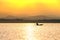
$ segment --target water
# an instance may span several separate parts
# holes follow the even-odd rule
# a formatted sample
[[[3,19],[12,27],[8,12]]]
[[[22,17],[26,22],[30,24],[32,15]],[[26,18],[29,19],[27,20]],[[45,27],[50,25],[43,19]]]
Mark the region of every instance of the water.
[[[41,26],[37,26],[36,23],[0,23],[0,40],[60,40],[60,23],[43,23],[43,25]]]

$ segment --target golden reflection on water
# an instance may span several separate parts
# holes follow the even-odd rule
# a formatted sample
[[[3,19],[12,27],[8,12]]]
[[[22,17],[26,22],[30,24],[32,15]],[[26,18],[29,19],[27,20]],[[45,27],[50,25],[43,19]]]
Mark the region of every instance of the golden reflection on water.
[[[38,26],[34,23],[0,23],[0,40],[60,40],[60,35],[59,37],[60,33],[60,23],[42,23],[45,25],[41,26]]]
[[[28,24],[26,27],[27,39],[28,40],[36,40],[34,37],[34,27],[37,27],[32,24]]]

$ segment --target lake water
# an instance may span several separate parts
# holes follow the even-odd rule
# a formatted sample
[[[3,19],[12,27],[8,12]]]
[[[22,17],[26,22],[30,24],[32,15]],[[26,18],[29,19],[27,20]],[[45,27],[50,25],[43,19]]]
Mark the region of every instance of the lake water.
[[[36,23],[0,23],[0,40],[60,40],[60,23],[41,23],[44,25],[40,26],[37,26]]]

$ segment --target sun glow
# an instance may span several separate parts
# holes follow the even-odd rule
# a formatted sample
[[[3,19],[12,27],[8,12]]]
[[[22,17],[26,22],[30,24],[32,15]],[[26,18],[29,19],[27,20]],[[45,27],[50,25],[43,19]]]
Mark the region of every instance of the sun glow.
[[[60,13],[59,9],[60,11],[60,1],[58,0],[0,0],[0,12],[2,12],[3,14],[3,12],[7,14],[8,13],[11,15],[15,15],[19,16],[23,15],[24,17],[25,13],[27,15],[35,15],[44,14],[44,16],[46,12],[47,13],[52,12],[55,16],[57,12],[58,13]],[[60,15],[58,14],[57,15]]]

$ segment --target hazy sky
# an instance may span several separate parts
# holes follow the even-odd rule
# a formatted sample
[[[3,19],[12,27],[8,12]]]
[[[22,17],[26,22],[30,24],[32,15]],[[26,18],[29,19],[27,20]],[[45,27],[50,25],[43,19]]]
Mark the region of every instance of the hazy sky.
[[[3,15],[8,15],[6,14],[17,16],[28,16],[41,15],[53,15],[60,16],[60,0],[0,0],[0,14],[3,13]]]

